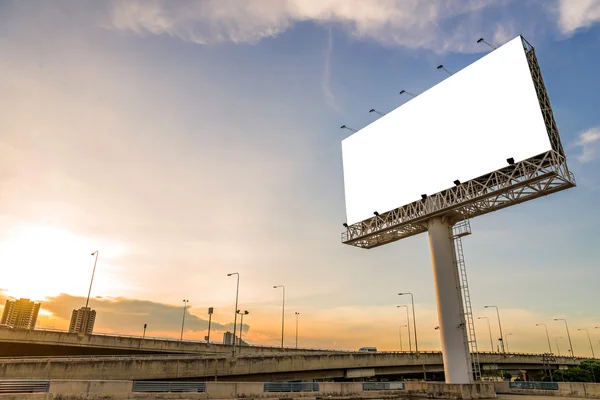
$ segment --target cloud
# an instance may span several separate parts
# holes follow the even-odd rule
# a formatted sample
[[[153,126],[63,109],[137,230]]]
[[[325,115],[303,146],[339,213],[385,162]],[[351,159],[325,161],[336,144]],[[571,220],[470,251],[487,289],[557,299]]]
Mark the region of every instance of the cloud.
[[[559,0],[559,27],[563,33],[570,34],[580,28],[588,27],[599,21],[600,21],[600,0],[580,0],[576,1],[570,0]]]
[[[319,24],[336,23],[354,37],[368,39],[386,44],[403,46],[411,49],[422,48],[440,52],[470,52],[481,51],[481,47],[476,45],[474,39],[482,34],[491,37],[510,37],[514,36],[510,25],[500,20],[491,21],[484,17],[490,9],[508,4],[512,0],[466,0],[462,1],[446,0],[433,1],[415,0],[269,0],[215,0],[176,2],[163,0],[145,1],[136,0],[125,2],[114,2],[110,12],[111,25],[116,29],[134,32],[138,34],[163,34],[200,44],[213,44],[225,42],[257,44],[261,39],[277,36],[295,24],[302,22],[311,22]]]
[[[581,153],[577,158],[580,163],[588,163],[592,161],[596,158],[597,154],[597,142],[600,141],[600,127],[595,127],[587,130],[581,133],[575,145],[581,149]]]

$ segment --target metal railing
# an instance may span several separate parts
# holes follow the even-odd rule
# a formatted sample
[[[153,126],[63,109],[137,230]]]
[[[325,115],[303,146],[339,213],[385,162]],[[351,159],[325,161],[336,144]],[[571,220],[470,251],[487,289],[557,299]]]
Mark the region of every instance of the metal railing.
[[[539,390],[559,390],[559,385],[555,382],[543,382],[518,381],[514,382],[509,382],[509,389],[518,389]]]
[[[0,380],[0,394],[17,393],[33,393],[48,392],[49,390],[50,380]]]
[[[133,392],[158,393],[181,393],[185,392],[190,393],[203,393],[206,389],[206,383],[204,382],[167,381],[133,381]]]
[[[264,382],[264,392],[319,392],[319,384],[316,382]]]
[[[363,382],[363,391],[396,390],[405,390],[405,382]]]

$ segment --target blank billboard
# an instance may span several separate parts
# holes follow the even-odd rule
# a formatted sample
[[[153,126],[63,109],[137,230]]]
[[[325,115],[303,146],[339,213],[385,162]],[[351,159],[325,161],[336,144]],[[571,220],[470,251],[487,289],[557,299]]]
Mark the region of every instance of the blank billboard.
[[[383,213],[421,199],[422,194],[430,195],[453,186],[455,179],[464,182],[505,167],[509,157],[518,162],[551,150],[551,146],[520,36],[514,39],[355,133],[342,141],[342,145],[347,223],[352,224],[372,217],[375,211]]]

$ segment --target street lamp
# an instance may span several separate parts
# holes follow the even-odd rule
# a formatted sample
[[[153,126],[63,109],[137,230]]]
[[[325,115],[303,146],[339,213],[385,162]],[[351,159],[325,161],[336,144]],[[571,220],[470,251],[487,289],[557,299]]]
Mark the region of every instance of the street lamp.
[[[588,339],[590,346],[592,354],[592,358],[596,359],[595,358],[595,356],[593,347],[590,336],[589,331],[587,328],[580,328],[582,329],[578,329],[578,331],[585,331],[587,333]]]
[[[399,332],[400,348],[400,352],[403,352],[403,348],[402,333],[402,328],[407,327],[407,331],[408,329],[408,325],[399,325]],[[410,331],[409,332],[410,334]]]
[[[414,307],[414,298],[412,293],[408,292],[404,293],[399,293],[400,296],[405,295],[410,295],[411,299],[412,308],[413,324],[414,335],[415,343],[415,351],[418,355],[418,343],[416,325],[416,321]]]
[[[240,332],[239,345],[239,349],[238,353],[241,354],[242,337],[243,331],[243,319],[244,315],[248,315],[249,313],[249,311],[245,310],[244,312],[240,312],[240,310],[237,310],[237,313],[241,315],[240,328]],[[234,337],[234,342],[235,340],[235,335]]]
[[[561,356],[559,345],[558,339],[563,339],[563,337],[556,337],[555,339],[557,350],[558,355]]]
[[[549,337],[548,330],[546,324],[536,324],[536,326],[544,326],[546,332],[547,340],[549,348],[549,353],[552,354],[552,351]]]
[[[565,324],[566,329],[568,337],[570,349],[571,355],[574,359],[574,354],[573,350],[572,343],[569,331],[568,326],[566,319],[554,318],[554,321],[563,321]]]
[[[491,306],[484,306],[484,308],[494,308],[496,309],[498,322],[500,335],[500,340],[502,348],[502,352],[505,353],[504,343],[504,339],[501,326],[501,322],[499,312],[499,310],[497,306],[489,305]]]
[[[509,353],[508,338],[507,340],[508,336],[514,335],[511,333],[507,333],[504,338],[504,339],[506,342],[506,352]]]
[[[277,285],[273,286],[274,289],[278,288],[282,288],[283,289],[283,293],[282,314],[282,328],[281,347],[283,350],[284,346],[284,330],[285,310],[285,289],[284,285]]]
[[[233,343],[233,347],[232,354],[235,355],[235,342],[236,338],[237,318],[238,305],[239,285],[239,277],[240,277],[238,272],[233,272],[235,273],[230,273],[226,275],[229,277],[234,275],[238,276],[237,277],[236,296],[234,314],[234,322]]]
[[[182,341],[184,329],[185,316],[187,307],[187,303],[190,301],[186,299],[183,299],[184,304],[182,321],[182,325],[181,332],[180,341]]]
[[[401,308],[405,308],[406,312],[407,327],[409,343],[409,352],[412,352],[411,334],[410,327],[410,321],[408,307],[407,305],[399,305],[396,307]]]
[[[296,340],[295,347],[297,350],[298,346],[298,318],[300,313],[299,312],[295,312],[296,318]]]
[[[492,335],[490,325],[489,318],[487,317],[478,317],[478,319],[485,319],[487,323],[489,334],[491,349],[492,354],[494,352]]]
[[[95,273],[95,271],[98,259],[99,252],[97,249],[95,252],[91,253],[91,257],[95,255],[95,259],[93,268],[93,272],[91,278],[89,289],[86,301],[83,318],[81,322],[80,329],[80,333],[84,332],[84,323],[86,328],[85,330],[87,330],[88,313],[88,308],[91,291]]]

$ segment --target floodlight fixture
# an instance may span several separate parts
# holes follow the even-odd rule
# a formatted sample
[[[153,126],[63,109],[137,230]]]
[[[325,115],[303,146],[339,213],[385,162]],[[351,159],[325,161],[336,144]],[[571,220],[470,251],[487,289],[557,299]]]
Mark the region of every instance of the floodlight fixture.
[[[343,225],[344,227],[348,228],[348,224],[347,223],[343,223]]]
[[[414,98],[414,97],[418,96],[416,94],[409,92],[405,90],[402,90],[398,93],[401,94],[399,95],[406,94]]]
[[[441,69],[443,70],[449,74],[451,76],[454,74],[452,73],[442,65],[440,65],[436,68],[439,70]]]
[[[421,196],[422,200],[426,200],[427,196],[427,194],[422,194]]]
[[[339,128],[342,129],[347,129],[353,132],[354,133],[358,132],[356,131],[358,130],[345,126],[347,125],[343,125]]]
[[[459,181],[458,179],[453,182],[456,186],[459,186],[461,184],[460,179]]]
[[[514,165],[515,163],[515,161],[513,157],[511,157],[506,160],[509,165]]]
[[[483,43],[487,45],[494,50],[498,48],[497,47],[491,44],[484,40],[484,38],[481,38],[477,40],[478,45],[479,43]]]
[[[374,211],[374,213],[372,213],[376,216],[379,216],[380,215],[378,211]]]
[[[380,116],[384,116],[386,114],[384,113],[383,113],[374,109],[370,109],[369,112],[370,113],[374,112],[380,115]]]

